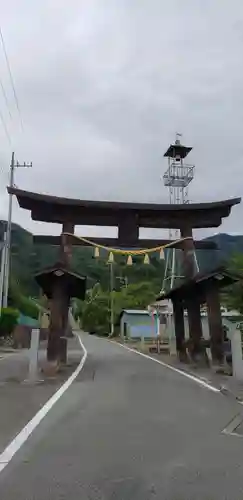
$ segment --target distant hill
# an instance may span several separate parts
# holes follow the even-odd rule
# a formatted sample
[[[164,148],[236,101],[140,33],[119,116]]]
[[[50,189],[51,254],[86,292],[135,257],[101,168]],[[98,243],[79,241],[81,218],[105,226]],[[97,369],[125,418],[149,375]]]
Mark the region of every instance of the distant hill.
[[[21,286],[22,293],[26,295],[37,296],[39,292],[38,288],[33,277],[37,272],[56,263],[58,259],[58,248],[48,245],[43,245],[33,244],[32,234],[16,224],[12,224],[12,244],[11,275]],[[122,278],[127,278],[129,283],[135,283],[139,281],[153,281],[156,293],[160,291],[161,287],[161,277],[164,273],[164,261],[159,260],[157,257],[152,256],[150,265],[144,265],[141,257],[135,258],[133,266],[126,266],[126,260],[122,255],[119,259],[117,256],[114,268],[114,286],[118,290],[122,283]],[[108,256],[106,251],[99,259],[95,259],[93,248],[85,247],[73,247],[71,266],[73,270],[88,278],[88,287],[93,286],[96,282],[100,283],[103,289],[109,289],[110,283],[109,269],[107,265]],[[3,237],[3,233],[6,222],[3,220],[0,224],[0,237]]]
[[[205,272],[210,269],[212,269],[221,264],[227,265],[227,263],[233,255],[243,253],[243,236],[239,235],[235,236],[223,233],[219,233],[219,234],[206,238],[207,241],[212,241],[217,244],[218,250],[201,250],[197,252],[200,271]]]
[[[233,254],[242,253],[243,253],[243,236],[241,235],[236,235],[236,236],[223,233],[220,233],[216,235],[208,238],[205,238],[209,241],[213,241],[217,243],[219,250],[220,248],[221,259],[226,260],[228,260]]]
[[[16,224],[12,224],[12,257],[11,262],[12,266],[11,271],[14,278],[21,286],[23,293],[27,295],[38,295],[38,288],[33,279],[33,275],[40,270],[55,263],[58,258],[58,248],[47,245],[34,245],[32,239],[32,234]],[[234,236],[222,233],[206,239],[208,240],[215,241],[220,249],[219,251],[209,250],[201,250],[197,252],[197,257],[200,270],[205,271],[211,269],[220,263],[228,261],[233,254],[238,253],[243,253],[243,236]],[[104,288],[109,288],[109,275],[107,267],[107,255],[102,259],[97,260],[93,258],[93,249],[85,247],[76,247],[73,252],[72,265],[73,270],[88,277],[90,286],[99,280]],[[164,262],[157,259],[159,258],[155,256],[151,258],[151,265],[145,267],[141,259],[134,265],[130,267],[125,265],[125,260],[123,257],[116,266],[115,273],[116,276],[127,276],[130,282],[151,280],[155,282],[155,287],[159,289],[164,268]],[[0,224],[0,237],[3,237],[4,224],[6,224],[3,220]]]

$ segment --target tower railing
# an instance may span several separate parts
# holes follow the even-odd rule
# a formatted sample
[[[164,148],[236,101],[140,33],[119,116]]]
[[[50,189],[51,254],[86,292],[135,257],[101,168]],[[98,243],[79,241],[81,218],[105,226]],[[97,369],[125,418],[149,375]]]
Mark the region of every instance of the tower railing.
[[[167,170],[163,176],[164,185],[168,187],[170,186],[173,187],[180,187],[182,188],[187,187],[194,177],[194,170],[195,166],[194,165],[184,164],[182,165],[175,161],[173,161],[169,166]]]

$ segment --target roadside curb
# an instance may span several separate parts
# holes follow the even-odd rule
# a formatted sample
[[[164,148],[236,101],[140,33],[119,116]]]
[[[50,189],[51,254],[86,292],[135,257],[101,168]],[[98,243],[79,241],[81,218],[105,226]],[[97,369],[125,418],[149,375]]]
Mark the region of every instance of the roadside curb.
[[[0,473],[8,464],[14,456],[34,431],[55,404],[67,390],[80,373],[84,365],[87,358],[87,351],[83,343],[80,334],[76,333],[80,346],[83,352],[80,362],[78,366],[66,381],[59,388],[47,401],[34,416],[22,429],[16,436],[7,446],[4,450],[0,455]]]
[[[168,369],[185,377],[206,388],[212,392],[220,394],[221,392],[219,388],[214,386],[210,382],[206,381],[191,373],[175,367],[160,360],[152,356],[143,353],[137,350],[130,348],[129,347],[118,342],[117,342],[107,339],[109,343],[110,342],[114,344],[112,345],[117,345],[127,350],[140,356],[153,361]]]
[[[210,377],[203,376],[199,374],[194,371],[189,369],[184,366],[176,366],[171,363],[167,363],[152,355],[146,354],[136,349],[130,347],[125,344],[113,340],[108,338],[107,340],[115,345],[118,345],[124,348],[140,355],[149,359],[151,359],[160,364],[170,369],[179,373],[183,374],[203,385],[206,384],[206,386],[215,392],[219,393],[228,398],[237,402],[243,406],[243,395],[237,394],[237,391],[232,390],[224,384],[220,380],[216,381],[212,381]]]
[[[239,396],[236,394],[230,389],[229,388],[222,385],[220,387],[220,391],[222,394],[235,400],[240,404],[243,404],[243,398],[240,396]]]

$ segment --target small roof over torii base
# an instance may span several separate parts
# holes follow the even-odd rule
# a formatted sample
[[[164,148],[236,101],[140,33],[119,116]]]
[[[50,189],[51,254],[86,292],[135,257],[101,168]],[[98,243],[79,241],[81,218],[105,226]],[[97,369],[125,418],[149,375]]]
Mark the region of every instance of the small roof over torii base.
[[[243,279],[243,275],[236,274],[231,272],[227,270],[222,266],[215,268],[207,273],[197,273],[193,278],[185,280],[183,283],[164,294],[162,293],[157,299],[157,301],[165,299],[179,299],[180,301],[184,301],[195,296],[199,296],[202,304],[205,301],[207,290],[215,286],[219,289],[232,285]]]
[[[54,266],[46,269],[40,272],[35,275],[35,279],[37,283],[43,291],[47,298],[52,300],[53,292],[57,284],[58,285],[63,288],[69,297],[74,297],[79,299],[84,300],[85,296],[86,288],[86,277],[81,276],[78,274],[68,270],[61,264],[57,264]]]

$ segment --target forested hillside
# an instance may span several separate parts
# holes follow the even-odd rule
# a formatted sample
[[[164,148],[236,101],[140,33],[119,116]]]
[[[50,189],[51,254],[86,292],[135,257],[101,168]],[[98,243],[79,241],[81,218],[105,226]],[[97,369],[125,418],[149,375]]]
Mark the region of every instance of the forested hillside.
[[[19,283],[24,294],[34,296],[38,295],[39,291],[33,277],[36,272],[54,264],[58,259],[58,248],[45,245],[34,245],[32,241],[32,235],[16,224],[13,224],[12,237],[12,278]],[[131,284],[139,282],[150,281],[154,283],[154,289],[159,292],[164,271],[164,261],[159,260],[157,256],[152,256],[150,265],[144,265],[142,257],[135,258],[132,266],[126,266],[126,258],[120,255],[114,264],[114,280],[115,288],[118,290],[125,281]],[[106,251],[102,254],[99,259],[94,259],[94,252],[92,248],[82,247],[74,247],[72,258],[72,269],[82,275],[87,276],[88,280],[88,287],[92,287],[95,283],[99,282],[104,290],[109,289],[110,283],[110,275],[107,263],[108,256]]]
[[[24,295],[37,296],[39,292],[33,277],[36,272],[55,263],[58,258],[58,249],[47,245],[34,245],[32,239],[32,234],[28,232],[18,225],[13,224],[12,237],[12,279],[19,284]],[[126,266],[126,261],[125,257],[116,258],[116,262],[114,266],[115,286],[117,290],[126,278],[130,284],[141,282],[153,281],[155,291],[160,290],[164,271],[164,262],[159,260],[157,255],[152,256],[150,265],[143,265],[143,258],[137,258],[132,266]],[[109,272],[107,264],[107,255],[106,251],[99,259],[94,259],[93,254],[93,249],[85,247],[75,247],[73,251],[72,264],[72,268],[77,272],[88,277],[88,286],[92,287],[98,281],[104,290],[109,289]],[[233,254],[243,253],[243,236],[233,236],[226,234],[220,234],[208,239],[216,241],[220,248],[220,252],[207,250],[198,252],[198,261],[201,270],[205,270],[214,266],[223,261],[228,261]],[[0,227],[2,233],[3,231],[3,221]]]

